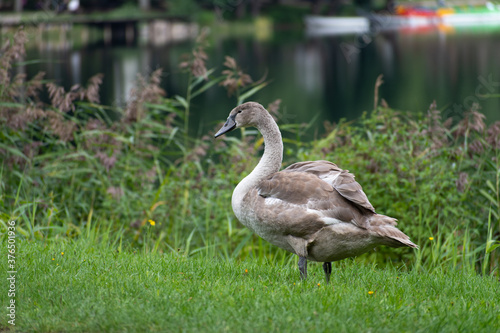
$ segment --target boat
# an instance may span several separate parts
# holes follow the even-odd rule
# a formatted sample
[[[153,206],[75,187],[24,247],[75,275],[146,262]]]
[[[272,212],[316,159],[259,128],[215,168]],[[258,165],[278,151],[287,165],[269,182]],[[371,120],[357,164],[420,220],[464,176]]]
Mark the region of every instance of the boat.
[[[451,28],[465,26],[500,25],[500,5],[496,5],[488,2],[485,6],[475,7],[471,6],[441,7],[434,8],[404,5],[397,6],[394,14],[378,13],[371,13],[358,17],[339,17],[317,16],[306,16],[305,21],[308,35],[336,34],[355,33],[365,33],[371,31],[380,31],[407,28],[411,29],[434,28]]]
[[[396,17],[399,17],[403,23],[406,22],[410,26],[414,25],[415,19],[420,25],[445,26],[450,26],[452,27],[466,25],[476,25],[495,24],[500,25],[500,5],[495,5],[489,2],[484,6],[480,6],[476,7],[470,6],[442,7],[432,8],[426,7],[400,6],[396,7]]]
[[[338,17],[316,16],[306,16],[305,21],[306,29],[310,35],[337,34],[360,33],[368,32],[370,28],[370,20],[366,17]]]
[[[487,3],[485,7],[461,7],[442,9],[438,9],[437,12],[440,18],[441,24],[452,26],[461,26],[470,25],[474,26],[481,25],[489,25],[493,24],[500,25],[500,5],[495,5],[491,3]]]

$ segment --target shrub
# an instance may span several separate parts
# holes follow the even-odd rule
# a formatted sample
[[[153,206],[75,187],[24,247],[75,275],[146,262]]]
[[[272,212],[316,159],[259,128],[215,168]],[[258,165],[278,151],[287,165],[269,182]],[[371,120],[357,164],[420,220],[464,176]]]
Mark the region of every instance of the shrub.
[[[98,90],[103,78],[100,74],[92,77],[86,87],[74,86],[68,91],[43,78],[43,72],[28,80],[21,74],[13,75],[12,66],[24,52],[25,33],[20,31],[2,47],[0,62],[1,176],[0,223],[4,233],[8,220],[17,219],[17,232],[26,238],[50,241],[60,238],[88,237],[97,242],[111,242],[120,249],[129,247],[191,255],[201,252],[228,257],[258,256],[284,261],[292,259],[290,255],[266,243],[238,224],[230,208],[232,190],[239,180],[256,165],[263,141],[254,139],[252,130],[244,131],[241,139],[233,136],[213,141],[215,130],[198,138],[189,137],[189,116],[192,99],[221,85],[241,103],[266,86],[264,79],[255,82],[238,67],[234,59],[227,57],[222,75],[214,76],[215,70],[206,68],[205,42],[202,35],[194,50],[179,64],[188,77],[188,88],[185,96],[166,97],[160,86],[162,72],[160,68],[147,77],[139,77],[128,104],[124,109],[100,105]],[[302,125],[285,124],[280,127],[295,134],[286,140],[285,165],[302,160],[327,159],[355,173],[372,203],[380,213],[396,217],[401,223],[400,228],[422,247],[418,252],[382,248],[358,260],[375,260],[382,264],[392,261],[413,266],[417,269],[442,269],[459,268],[497,274],[500,258],[497,248],[500,234],[500,121],[486,126],[483,114],[474,108],[455,124],[441,117],[440,112],[433,103],[426,115],[404,114],[383,106],[352,123],[327,124],[325,137],[312,142],[301,142]],[[267,107],[279,119],[279,100]],[[50,104],[43,103],[38,96],[46,90],[50,97]]]

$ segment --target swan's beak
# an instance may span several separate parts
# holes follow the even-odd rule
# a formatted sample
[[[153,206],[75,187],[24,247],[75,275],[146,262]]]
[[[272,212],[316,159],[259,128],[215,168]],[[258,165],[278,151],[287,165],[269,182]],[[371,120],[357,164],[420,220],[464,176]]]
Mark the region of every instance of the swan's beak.
[[[224,134],[236,128],[235,115],[236,114],[229,116],[227,120],[221,129],[215,134],[215,138]]]

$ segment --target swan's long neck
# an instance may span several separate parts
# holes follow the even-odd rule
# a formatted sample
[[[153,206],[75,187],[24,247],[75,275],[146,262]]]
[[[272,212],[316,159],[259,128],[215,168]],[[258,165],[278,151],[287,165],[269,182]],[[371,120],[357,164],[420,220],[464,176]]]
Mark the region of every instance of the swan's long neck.
[[[283,156],[283,144],[280,131],[274,119],[269,114],[269,118],[265,119],[257,128],[263,136],[264,142],[264,153],[258,164],[251,173],[238,184],[235,189],[232,196],[232,204],[233,210],[238,218],[242,200],[246,194],[263,179],[278,171],[281,167]]]

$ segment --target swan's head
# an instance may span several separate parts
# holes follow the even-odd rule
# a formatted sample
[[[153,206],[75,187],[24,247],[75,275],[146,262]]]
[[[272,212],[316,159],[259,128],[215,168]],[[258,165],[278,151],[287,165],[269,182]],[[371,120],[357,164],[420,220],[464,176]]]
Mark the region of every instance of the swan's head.
[[[247,102],[235,108],[231,111],[227,120],[221,129],[215,134],[215,138],[231,131],[237,128],[243,127],[247,127],[251,126],[258,127],[259,123],[265,119],[270,116],[268,112],[261,104],[254,102]]]

